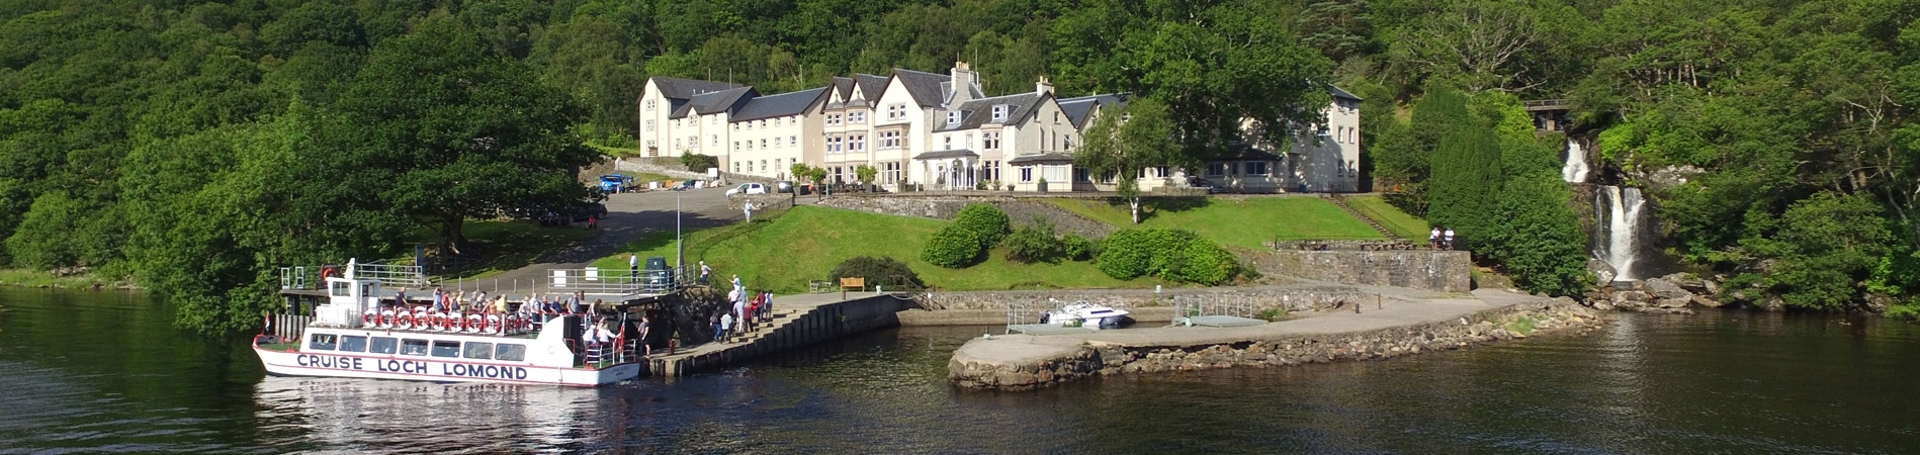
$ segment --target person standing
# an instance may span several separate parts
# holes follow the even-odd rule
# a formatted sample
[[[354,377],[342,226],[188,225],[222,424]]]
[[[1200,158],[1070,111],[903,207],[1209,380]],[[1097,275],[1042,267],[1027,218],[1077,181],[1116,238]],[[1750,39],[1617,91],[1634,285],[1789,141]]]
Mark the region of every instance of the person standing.
[[[1454,250],[1455,232],[1450,226],[1444,230],[1444,245],[1447,250]]]
[[[1429,237],[1430,249],[1439,250],[1441,231],[1440,227],[1435,226],[1431,228]]]
[[[590,230],[597,229],[597,222],[598,216],[590,214],[588,218],[587,223],[586,229]]]
[[[733,316],[729,313],[721,315],[720,324],[720,328],[716,333],[716,342],[723,342],[728,334],[734,322]]]
[[[643,349],[644,355],[651,356],[651,347],[649,342],[650,320],[646,316],[642,316],[641,320],[638,327],[638,343]]]
[[[743,290],[739,294],[733,305],[733,310],[730,314],[734,316],[736,321],[741,322],[741,326],[744,328],[747,315],[746,311],[747,307],[746,303],[747,299],[747,292]]]
[[[639,262],[637,253],[631,253],[629,258],[630,272],[630,277],[637,277],[639,274]]]
[[[711,268],[703,261],[699,261],[699,283],[704,286],[708,285],[711,272]]]
[[[742,282],[740,278],[737,274],[733,274],[731,282],[733,289],[743,289]]]
[[[752,221],[753,205],[753,201],[748,200],[743,203],[743,209],[746,221],[750,223]]]
[[[721,314],[715,313],[710,319],[710,325],[713,330],[714,335],[712,340],[716,342],[721,341],[723,332],[721,328]]]

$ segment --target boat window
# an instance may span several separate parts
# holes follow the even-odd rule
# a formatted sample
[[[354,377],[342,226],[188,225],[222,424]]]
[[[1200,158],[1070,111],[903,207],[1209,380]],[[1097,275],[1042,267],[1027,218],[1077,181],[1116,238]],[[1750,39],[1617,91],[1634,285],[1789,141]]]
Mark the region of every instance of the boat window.
[[[342,336],[340,340],[340,350],[350,352],[365,352],[367,345],[367,337],[361,336]]]
[[[521,361],[525,360],[526,346],[518,344],[504,344],[497,345],[494,359],[508,361]]]
[[[456,341],[441,341],[437,340],[432,343],[432,348],[431,355],[435,357],[458,357],[460,352],[460,343]]]
[[[350,296],[351,287],[351,283],[343,282],[334,282],[331,286],[331,296],[344,297]]]
[[[308,347],[309,350],[336,350],[336,335],[332,334],[323,334],[317,333],[311,335],[309,340]]]
[[[471,342],[466,342],[464,348],[463,357],[471,359],[491,359],[494,347],[493,343]]]
[[[426,355],[428,350],[428,343],[426,340],[412,339],[403,339],[400,354],[418,356]]]
[[[371,341],[371,349],[367,352],[383,354],[392,354],[396,352],[397,341],[395,338],[385,337],[374,337]]]

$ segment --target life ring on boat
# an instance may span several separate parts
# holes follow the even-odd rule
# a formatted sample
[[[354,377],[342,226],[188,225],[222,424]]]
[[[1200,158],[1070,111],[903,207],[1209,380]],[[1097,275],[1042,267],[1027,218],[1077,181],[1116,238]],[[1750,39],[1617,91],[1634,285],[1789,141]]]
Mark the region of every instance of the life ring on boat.
[[[508,334],[519,333],[519,316],[512,314],[508,314],[504,319],[504,332]]]
[[[478,314],[470,314],[465,317],[465,332],[470,333],[479,333],[484,324],[484,321],[482,316]]]
[[[504,333],[504,329],[503,318],[498,315],[489,315],[487,318],[487,326],[485,327],[485,331],[496,334]]]
[[[378,317],[377,313],[369,312],[363,314],[363,326],[369,327],[373,327],[377,326],[377,321]]]
[[[414,326],[415,318],[411,313],[401,312],[396,317],[395,327],[399,329],[406,330],[412,329]]]
[[[397,314],[392,310],[383,310],[381,313],[380,327],[385,328],[392,328],[396,323]]]
[[[442,331],[446,328],[447,320],[448,319],[446,314],[442,312],[434,312],[431,316],[429,327],[431,330],[438,331]]]

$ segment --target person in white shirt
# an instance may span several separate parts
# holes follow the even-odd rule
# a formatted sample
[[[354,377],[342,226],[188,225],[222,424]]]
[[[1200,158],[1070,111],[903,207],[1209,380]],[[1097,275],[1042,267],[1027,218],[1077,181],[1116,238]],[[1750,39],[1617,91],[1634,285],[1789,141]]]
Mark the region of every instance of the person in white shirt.
[[[1454,246],[1455,232],[1450,226],[1444,232],[1444,242],[1446,250],[1453,250]]]
[[[1439,249],[1440,243],[1441,229],[1438,227],[1433,227],[1430,232],[1429,239],[1430,249],[1437,250]]]
[[[637,277],[639,270],[639,261],[637,256],[637,252],[630,255],[629,261],[630,269],[630,277]]]
[[[731,313],[721,315],[720,332],[719,341],[724,342],[725,334],[729,333],[733,324],[733,318]]]

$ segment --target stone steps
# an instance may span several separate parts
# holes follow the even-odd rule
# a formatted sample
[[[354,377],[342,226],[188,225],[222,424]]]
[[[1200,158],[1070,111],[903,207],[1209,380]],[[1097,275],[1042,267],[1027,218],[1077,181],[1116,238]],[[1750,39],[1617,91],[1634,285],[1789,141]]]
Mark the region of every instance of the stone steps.
[[[1377,221],[1354,208],[1347,203],[1344,196],[1328,193],[1322,193],[1322,198],[1327,200],[1345,211],[1354,217],[1362,221],[1377,232],[1391,239],[1406,240],[1395,233],[1386,228]]]

